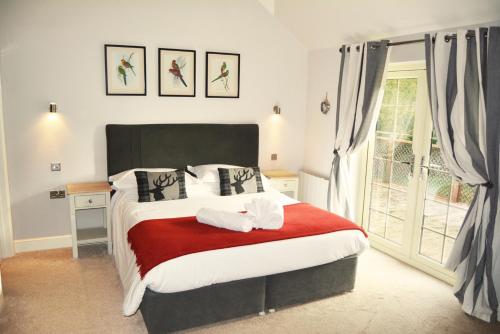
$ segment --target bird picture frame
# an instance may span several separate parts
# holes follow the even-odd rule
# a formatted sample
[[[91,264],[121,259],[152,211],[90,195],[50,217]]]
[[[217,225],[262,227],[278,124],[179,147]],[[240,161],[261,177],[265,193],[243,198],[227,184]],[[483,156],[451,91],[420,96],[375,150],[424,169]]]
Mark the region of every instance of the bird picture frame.
[[[122,45],[110,44],[104,44],[105,62],[106,95],[113,95],[142,96],[146,95],[147,90],[146,83],[146,48],[142,46]]]
[[[196,94],[196,51],[184,49],[160,48],[158,50],[158,64],[159,96],[182,97],[194,97]]]
[[[239,98],[240,94],[240,54],[233,53],[213,52],[206,52],[206,67],[205,86],[206,98]]]

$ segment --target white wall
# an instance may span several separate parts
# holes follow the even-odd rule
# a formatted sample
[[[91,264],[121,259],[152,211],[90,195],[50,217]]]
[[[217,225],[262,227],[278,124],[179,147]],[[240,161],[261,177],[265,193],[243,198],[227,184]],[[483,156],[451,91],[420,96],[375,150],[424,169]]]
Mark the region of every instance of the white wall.
[[[186,122],[259,123],[261,132],[260,165],[264,168],[284,167],[296,170],[302,166],[304,148],[307,77],[307,50],[256,1],[238,0],[193,0],[173,1],[157,0],[139,1],[127,0],[47,1],[29,0],[23,1],[3,0],[0,4],[0,65],[4,98],[4,111],[14,234],[16,239],[61,235],[70,233],[67,200],[49,200],[48,190],[62,187],[69,182],[104,180],[106,176],[106,159],[104,125],[108,123],[161,123]],[[105,43],[143,45],[147,47],[148,96],[144,97],[105,96],[103,47]],[[197,50],[197,98],[157,97],[157,47],[188,48]],[[204,94],[204,51],[221,51],[241,53],[241,99],[205,99]],[[49,120],[47,110],[49,101],[57,102],[59,110],[56,119]],[[282,106],[282,116],[276,120],[271,117],[272,105],[277,102]],[[49,165],[53,160],[62,162],[63,170],[59,173],[49,172]],[[270,155],[278,152],[279,161],[271,163]]]
[[[309,62],[307,112],[306,139],[304,161],[304,170],[316,175],[324,177],[328,177],[330,171],[333,154],[333,133],[335,125],[335,119],[337,96],[339,70],[340,66],[340,53],[338,48],[330,48],[321,50],[312,50],[309,54]],[[351,156],[350,183],[351,181],[351,194],[353,206],[353,212],[356,212],[356,203],[359,171],[360,165],[360,155],[356,153]],[[328,98],[331,104],[331,108],[329,113],[325,116],[320,110],[320,104],[325,97],[326,92],[328,92]]]
[[[13,235],[11,218],[10,201],[8,182],[7,163],[6,154],[5,137],[2,104],[2,98],[1,75],[0,76],[0,259],[6,257],[12,256],[14,253],[13,241],[12,240]],[[0,298],[1,296],[1,276],[0,278]]]
[[[339,47],[339,41],[346,42],[369,40],[407,35],[429,31],[441,30],[454,27],[474,25],[484,22],[500,20],[500,0],[482,0],[478,1],[462,0],[361,0],[338,1],[330,0],[275,0],[275,16],[282,22],[307,46],[311,49],[322,49]]]

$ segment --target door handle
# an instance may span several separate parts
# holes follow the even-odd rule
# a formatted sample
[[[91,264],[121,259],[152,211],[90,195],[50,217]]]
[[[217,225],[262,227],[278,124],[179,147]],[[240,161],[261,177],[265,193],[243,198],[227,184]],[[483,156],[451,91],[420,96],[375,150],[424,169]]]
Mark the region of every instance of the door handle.
[[[406,161],[402,161],[399,163],[404,164],[410,166],[410,176],[413,176],[414,170],[414,163],[412,162]]]
[[[424,172],[425,171],[429,172],[428,171],[430,167],[424,164],[425,158],[424,156],[421,157],[420,168],[420,177],[422,177]],[[431,163],[430,165],[432,165]]]
[[[400,163],[410,166],[410,176],[413,176],[414,174],[414,166],[415,156],[416,155],[412,154],[411,159],[410,161],[400,161]]]

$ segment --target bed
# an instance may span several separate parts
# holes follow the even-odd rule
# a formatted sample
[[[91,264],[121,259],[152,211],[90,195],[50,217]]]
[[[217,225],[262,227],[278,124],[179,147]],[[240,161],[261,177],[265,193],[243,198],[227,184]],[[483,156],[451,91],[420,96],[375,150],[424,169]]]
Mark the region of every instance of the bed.
[[[127,231],[143,220],[194,215],[199,208],[206,207],[242,210],[244,203],[256,197],[272,199],[286,206],[298,202],[274,190],[268,189],[263,193],[228,196],[193,196],[183,200],[142,203],[137,203],[137,194],[132,191],[118,191],[112,198],[113,239],[115,263],[125,290],[123,313],[128,316],[140,309],[149,333],[165,333],[277,309],[326,297],[354,289],[357,256],[369,245],[361,231],[350,230],[195,253],[179,257],[159,264],[141,278],[134,253],[127,240]],[[221,163],[243,166],[258,166],[259,128],[254,124],[154,124],[150,125],[106,125],[108,175],[113,175],[129,169],[144,167],[153,168],[158,167],[185,168],[188,164],[193,165]]]

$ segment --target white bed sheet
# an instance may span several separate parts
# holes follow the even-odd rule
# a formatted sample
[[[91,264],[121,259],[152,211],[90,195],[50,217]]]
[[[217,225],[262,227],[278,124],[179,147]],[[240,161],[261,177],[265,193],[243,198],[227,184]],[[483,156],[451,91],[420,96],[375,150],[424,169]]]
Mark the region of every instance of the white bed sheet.
[[[284,205],[298,202],[274,190],[270,190],[263,193],[228,196],[207,195],[179,200],[143,203],[137,203],[137,191],[117,192],[112,198],[113,250],[115,261],[125,292],[123,307],[123,315],[133,315],[137,310],[147,287],[156,292],[165,293],[178,292],[230,281],[273,274],[325,264],[353,254],[359,254],[370,245],[362,232],[355,230],[342,231],[319,235],[202,252],[187,255],[164,262],[151,270],[141,280],[136,262],[136,258],[127,240],[127,233],[130,228],[141,221],[149,219],[194,216],[200,208],[206,207],[238,211],[245,210],[243,205],[255,197],[263,197],[280,201]]]

